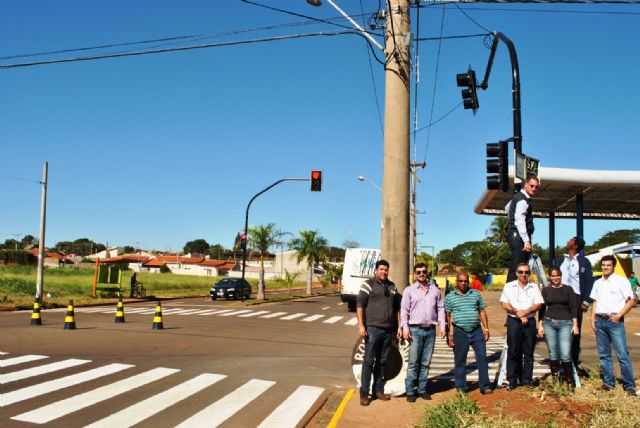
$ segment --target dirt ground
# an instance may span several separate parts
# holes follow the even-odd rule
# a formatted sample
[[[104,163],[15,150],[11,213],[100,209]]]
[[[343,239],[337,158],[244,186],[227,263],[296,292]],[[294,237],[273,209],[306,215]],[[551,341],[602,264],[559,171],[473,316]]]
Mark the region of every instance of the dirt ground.
[[[337,425],[339,428],[367,426],[382,427],[412,427],[421,417],[426,407],[434,405],[455,395],[451,382],[438,382],[430,381],[432,401],[419,400],[414,403],[408,403],[403,395],[386,402],[373,401],[370,406],[364,407],[359,405],[359,397],[357,389],[349,401]],[[492,395],[480,395],[476,383],[471,383],[469,397],[476,401],[481,410],[488,414],[502,414],[525,420],[530,419],[540,422],[553,418],[562,427],[578,427],[577,416],[588,413],[590,409],[570,402],[544,399],[544,405],[534,406],[536,398],[531,398],[531,393],[523,390],[507,391],[503,389],[496,389]],[[493,336],[505,336],[505,314],[499,303],[500,291],[486,291],[482,293],[487,305],[490,329]],[[634,333],[640,333],[640,308],[635,308],[625,318],[628,344],[636,376],[640,371],[639,363],[640,337]],[[581,352],[582,366],[595,370],[598,366],[598,359],[594,336],[589,323],[590,311],[584,317]],[[340,391],[331,396],[322,410],[309,422],[308,427],[326,427],[347,391]],[[536,360],[542,360],[548,356],[544,341],[539,341],[536,347]]]

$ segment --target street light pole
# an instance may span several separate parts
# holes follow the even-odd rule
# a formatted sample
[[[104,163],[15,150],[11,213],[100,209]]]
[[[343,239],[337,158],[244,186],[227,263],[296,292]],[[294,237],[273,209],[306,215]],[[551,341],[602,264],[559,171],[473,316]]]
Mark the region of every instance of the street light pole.
[[[362,182],[367,182],[373,186],[381,192],[383,192],[382,188],[370,180],[367,180],[366,177],[362,176],[358,176],[358,180]]]
[[[43,178],[42,182],[41,207],[40,227],[39,242],[39,249],[37,271],[36,293],[36,297],[42,299],[43,289],[43,276],[45,253],[45,240],[46,218],[46,211],[48,171],[48,162],[45,161],[43,168]]]

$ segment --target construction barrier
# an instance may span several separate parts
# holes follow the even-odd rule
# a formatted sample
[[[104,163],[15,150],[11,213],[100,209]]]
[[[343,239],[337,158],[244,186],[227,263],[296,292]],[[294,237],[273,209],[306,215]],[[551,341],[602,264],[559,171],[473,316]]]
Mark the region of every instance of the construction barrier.
[[[31,319],[31,326],[37,326],[42,325],[42,323],[40,311],[40,297],[36,296],[35,300],[32,314]]]
[[[115,323],[123,323],[125,322],[124,309],[123,304],[122,297],[120,294],[119,300],[117,303],[116,314],[115,319]]]
[[[69,302],[65,318],[64,329],[69,329],[71,330],[76,329],[76,325],[74,315],[73,300],[69,300]]]
[[[153,320],[153,324],[152,329],[155,330],[163,330],[162,310],[160,301],[158,301],[155,313]]]

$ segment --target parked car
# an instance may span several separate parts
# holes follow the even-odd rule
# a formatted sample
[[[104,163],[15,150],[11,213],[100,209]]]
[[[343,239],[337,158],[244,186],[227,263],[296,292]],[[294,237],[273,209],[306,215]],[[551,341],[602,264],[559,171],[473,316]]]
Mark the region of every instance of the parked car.
[[[214,301],[218,298],[224,297],[227,300],[231,298],[236,299],[249,299],[252,291],[251,285],[244,279],[240,278],[225,278],[212,286],[210,292],[211,297]]]

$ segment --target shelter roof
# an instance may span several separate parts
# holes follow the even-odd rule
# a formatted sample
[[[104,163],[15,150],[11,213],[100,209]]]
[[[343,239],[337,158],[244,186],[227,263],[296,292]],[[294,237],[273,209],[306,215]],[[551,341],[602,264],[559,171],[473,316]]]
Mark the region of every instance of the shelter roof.
[[[581,192],[583,196],[583,215],[585,219],[608,219],[627,220],[640,219],[640,171],[587,170],[544,167],[540,167],[538,176],[540,180],[540,186],[536,194],[533,198],[534,217],[549,217],[549,213],[553,212],[556,218],[576,218],[576,195]],[[514,193],[513,181],[514,171],[510,166],[509,173],[511,186],[508,192],[503,192],[495,190],[484,190],[474,209],[477,214],[494,215],[506,215],[505,207]]]

